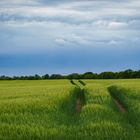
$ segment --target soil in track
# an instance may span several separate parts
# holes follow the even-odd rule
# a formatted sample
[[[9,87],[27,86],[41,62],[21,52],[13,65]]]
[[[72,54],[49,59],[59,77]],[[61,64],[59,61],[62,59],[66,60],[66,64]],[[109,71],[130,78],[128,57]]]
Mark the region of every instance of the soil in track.
[[[82,108],[82,106],[80,98],[77,98],[76,101],[76,113],[80,113],[80,112]]]
[[[78,92],[76,94],[76,104],[75,105],[76,113],[80,113],[83,106],[84,106],[85,102],[85,92],[82,88],[81,90],[78,86]]]
[[[75,85],[77,89],[77,90],[76,94],[75,92],[76,96],[75,109],[77,114],[79,114],[81,111],[82,107],[85,103],[85,93],[81,86],[77,84],[72,80],[71,81],[70,80],[71,84]],[[84,85],[82,84],[82,86],[85,86],[85,83]],[[80,83],[81,85],[81,82],[79,82]]]
[[[115,91],[114,92],[114,87],[110,87],[108,88],[111,98],[112,96],[112,99],[115,104],[121,113],[126,113],[127,111],[125,104],[122,102],[120,98],[122,98],[122,95]]]
[[[120,112],[125,113],[127,112],[125,107],[123,105],[117,98],[113,97],[112,98],[113,100],[117,106]]]

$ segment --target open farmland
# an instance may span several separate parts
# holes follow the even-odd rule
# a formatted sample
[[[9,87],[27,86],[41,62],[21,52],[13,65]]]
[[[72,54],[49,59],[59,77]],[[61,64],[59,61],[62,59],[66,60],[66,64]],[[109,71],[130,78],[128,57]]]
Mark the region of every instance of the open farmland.
[[[0,139],[5,140],[33,140],[37,139],[44,140],[44,139],[49,140],[139,140],[140,138],[140,80],[84,80],[80,81],[76,80],[71,81],[67,80],[41,80],[25,81],[27,80],[20,81],[0,81]]]

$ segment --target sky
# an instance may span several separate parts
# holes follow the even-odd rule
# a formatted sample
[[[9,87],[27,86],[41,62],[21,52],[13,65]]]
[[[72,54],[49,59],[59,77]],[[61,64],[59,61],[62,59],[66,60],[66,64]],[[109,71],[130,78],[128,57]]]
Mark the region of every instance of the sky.
[[[82,73],[91,71],[99,73],[105,71],[119,71],[127,69],[132,69],[136,70],[140,69],[140,0],[67,0],[0,0],[0,75],[22,75],[47,74],[58,73],[62,74],[75,73]]]

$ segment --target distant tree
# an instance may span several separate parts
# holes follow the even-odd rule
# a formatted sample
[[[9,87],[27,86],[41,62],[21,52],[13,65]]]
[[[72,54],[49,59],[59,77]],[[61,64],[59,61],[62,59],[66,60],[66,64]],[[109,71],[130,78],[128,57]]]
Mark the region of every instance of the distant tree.
[[[39,75],[35,74],[34,79],[37,80],[41,79],[41,77]]]
[[[116,79],[131,78],[140,78],[140,70],[136,71],[134,71],[130,69],[127,70],[118,72],[104,72],[97,74],[98,73],[87,72],[83,74],[73,73],[65,76],[63,75],[57,74],[53,74],[50,76],[47,74],[46,74],[42,76],[35,74],[34,76],[30,75],[32,76],[15,76],[11,77],[7,76],[4,75],[0,76],[0,80],[33,80],[48,79],[71,79],[69,80],[74,79]]]
[[[28,80],[35,80],[34,76],[28,76]]]
[[[1,77],[0,75],[0,80],[5,80],[6,78],[5,74],[4,76],[3,74]]]
[[[137,73],[138,77],[136,78],[140,78],[140,69]]]
[[[14,77],[11,79],[16,80],[22,79],[21,78],[17,76],[13,76]]]
[[[96,79],[97,78],[97,74],[95,74],[91,72],[87,72],[82,75],[82,79]]]
[[[133,78],[133,70],[129,69],[124,71],[120,74],[122,74],[122,78]]]
[[[98,78],[101,79],[115,79],[116,78],[116,74],[112,72],[103,72],[99,74]]]
[[[42,79],[49,79],[49,75],[47,74],[46,74],[42,76]]]
[[[52,74],[50,77],[50,79],[63,79],[63,76],[59,74]]]
[[[12,77],[7,76],[3,75],[1,77],[0,75],[0,80],[12,80]]]
[[[81,74],[75,73],[73,73],[69,75],[66,77],[69,79],[81,79],[82,78]]]

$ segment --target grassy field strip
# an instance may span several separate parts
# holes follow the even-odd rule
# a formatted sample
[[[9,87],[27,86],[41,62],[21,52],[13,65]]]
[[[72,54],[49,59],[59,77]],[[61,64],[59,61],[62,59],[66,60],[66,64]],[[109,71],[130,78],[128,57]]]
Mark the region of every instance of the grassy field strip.
[[[32,81],[28,82],[27,86],[26,87],[26,82],[21,84],[20,81],[15,81],[9,82],[7,82],[7,85],[11,84],[13,85],[7,86],[6,85],[6,81],[4,85],[3,83],[1,84],[5,86],[0,86],[0,98],[2,97],[0,104],[0,138],[3,139],[44,139],[43,137],[45,137],[45,139],[51,139],[52,138],[56,135],[60,133],[61,134],[62,129],[66,124],[66,126],[70,123],[71,125],[73,120],[70,115],[73,111],[73,96],[72,92],[75,88],[69,84],[69,80],[68,82],[66,81],[58,83],[58,81],[44,81],[37,81],[39,82]],[[60,130],[57,128],[60,127]],[[50,84],[53,83],[53,85]]]

